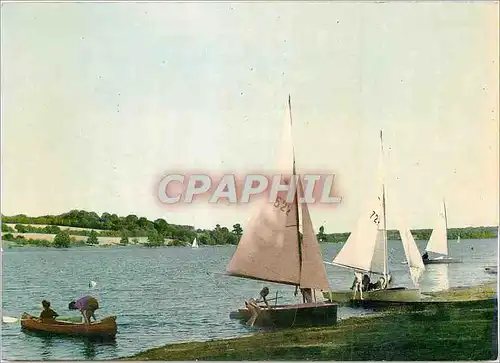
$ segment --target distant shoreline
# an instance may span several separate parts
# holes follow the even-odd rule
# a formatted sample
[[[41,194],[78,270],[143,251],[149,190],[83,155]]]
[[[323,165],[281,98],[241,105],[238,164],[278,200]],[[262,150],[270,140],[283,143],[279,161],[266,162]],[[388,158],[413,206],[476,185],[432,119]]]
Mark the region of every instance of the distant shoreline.
[[[234,224],[231,229],[217,224],[213,230],[197,229],[193,226],[170,224],[166,220],[159,218],[153,221],[146,218],[133,215],[123,216],[107,213],[99,214],[82,210],[72,210],[60,215],[49,215],[37,217],[31,217],[21,214],[13,216],[2,216],[2,240],[13,242],[20,246],[60,247],[83,246],[87,243],[101,247],[131,245],[143,245],[147,247],[174,246],[190,246],[195,238],[200,246],[206,245],[210,246],[237,245],[243,233],[243,229],[240,224]],[[461,240],[474,239],[487,239],[498,238],[498,227],[490,226],[486,227],[448,228],[448,240],[455,240],[460,236]],[[322,243],[344,243],[349,236],[351,232],[335,233],[326,233],[323,225],[318,227],[317,240]],[[433,229],[412,229],[412,233],[415,240],[428,240]],[[400,240],[399,231],[395,230],[387,230],[388,240]]]

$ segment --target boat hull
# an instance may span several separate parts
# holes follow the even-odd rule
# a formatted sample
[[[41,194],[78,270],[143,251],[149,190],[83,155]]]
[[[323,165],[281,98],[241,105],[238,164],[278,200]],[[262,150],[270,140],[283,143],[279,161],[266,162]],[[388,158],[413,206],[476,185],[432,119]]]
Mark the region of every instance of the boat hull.
[[[462,260],[449,257],[445,257],[441,258],[427,259],[423,260],[424,265],[433,264],[443,264],[456,263],[460,263],[463,261]]]
[[[116,316],[108,317],[89,325],[81,323],[74,323],[63,321],[42,322],[37,318],[29,314],[24,313],[21,318],[21,328],[28,331],[58,335],[65,335],[89,337],[97,337],[114,339],[117,332]]]
[[[319,302],[317,303],[309,303],[290,305],[281,305],[273,306],[270,308],[264,307],[253,325],[264,327],[282,328],[301,327],[307,327],[333,325],[337,322],[337,312],[338,304],[326,302]],[[248,309],[244,308],[230,313],[230,318],[240,320],[247,322],[251,317],[251,313]]]
[[[363,301],[368,301],[402,302],[406,302],[419,301],[421,297],[420,290],[416,289],[410,289],[402,287],[395,287],[382,290],[367,291],[363,292]],[[329,301],[346,304],[360,299],[359,291],[356,295],[356,299],[353,299],[354,295],[354,290],[346,290],[344,291],[323,291],[323,297]]]

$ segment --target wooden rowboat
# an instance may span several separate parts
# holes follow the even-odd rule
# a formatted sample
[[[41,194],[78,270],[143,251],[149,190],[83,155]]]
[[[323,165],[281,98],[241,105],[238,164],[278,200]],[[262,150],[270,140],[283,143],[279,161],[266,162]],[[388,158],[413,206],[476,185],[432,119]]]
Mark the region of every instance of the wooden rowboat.
[[[92,323],[89,325],[82,323],[74,323],[54,320],[49,322],[43,322],[38,318],[27,313],[23,313],[21,317],[21,325],[22,329],[30,331],[38,332],[61,335],[66,335],[90,337],[115,338],[117,331],[116,316],[107,317],[97,322]]]

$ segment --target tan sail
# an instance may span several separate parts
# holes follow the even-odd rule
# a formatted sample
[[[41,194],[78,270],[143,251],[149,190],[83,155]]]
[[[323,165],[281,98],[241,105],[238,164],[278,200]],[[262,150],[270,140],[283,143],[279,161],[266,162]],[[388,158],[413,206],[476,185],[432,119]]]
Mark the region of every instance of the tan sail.
[[[287,203],[282,199],[278,199],[274,204],[267,201],[261,201],[257,208],[256,213],[245,228],[244,232],[236,251],[226,271],[231,275],[287,284],[300,285],[300,264],[298,226],[298,211],[295,203]],[[293,172],[293,161],[294,163],[291,129],[290,123],[286,121],[281,136],[281,145],[278,155],[277,165],[279,173],[289,176],[284,178],[283,184],[290,180],[290,176]]]
[[[302,252],[302,262],[300,280],[300,288],[309,288],[323,290],[329,290],[329,283],[326,276],[326,272],[320,247],[315,234],[308,207],[306,203],[301,203],[302,219],[302,233],[303,233],[301,254]],[[299,196],[303,197],[304,195],[302,181],[299,180],[298,185]]]

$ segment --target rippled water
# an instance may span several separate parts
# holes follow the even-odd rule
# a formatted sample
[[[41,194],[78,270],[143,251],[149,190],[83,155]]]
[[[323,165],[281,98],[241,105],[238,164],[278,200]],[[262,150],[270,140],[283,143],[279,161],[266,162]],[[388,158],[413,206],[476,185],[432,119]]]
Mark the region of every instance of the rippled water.
[[[153,249],[136,247],[51,249],[45,248],[7,248],[3,254],[3,315],[18,317],[24,311],[38,314],[42,298],[50,300],[54,309],[62,316],[78,315],[67,310],[68,302],[90,292],[99,298],[101,308],[97,312],[97,318],[117,314],[118,332],[116,342],[107,344],[87,342],[81,339],[46,337],[21,332],[19,323],[2,324],[2,359],[44,360],[111,359],[133,354],[146,349],[170,343],[239,336],[256,331],[228,318],[230,311],[242,306],[244,300],[257,295],[264,284],[257,281],[226,276],[222,275],[235,249],[235,247],[203,247],[197,250],[180,247],[169,247]],[[493,280],[495,276],[484,273],[484,266],[497,264],[497,240],[462,240],[459,245],[454,241],[449,241],[451,257],[463,258],[464,263],[445,265],[429,265],[421,280],[422,291],[445,289],[449,287],[470,285]],[[389,242],[390,267],[397,284],[411,286],[410,277],[406,268],[401,242]],[[353,276],[351,272],[334,266],[326,266],[332,289],[344,289],[350,287]],[[284,301],[296,302],[297,298],[293,297],[293,287],[268,284],[272,296],[278,290]],[[324,260],[331,260],[341,248],[342,244],[322,244]],[[341,318],[363,313],[362,309],[339,308]],[[97,287],[91,290],[88,286],[90,280],[97,280]],[[420,251],[425,247],[425,241],[417,241]]]

